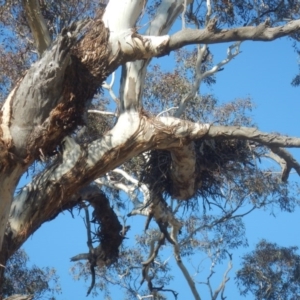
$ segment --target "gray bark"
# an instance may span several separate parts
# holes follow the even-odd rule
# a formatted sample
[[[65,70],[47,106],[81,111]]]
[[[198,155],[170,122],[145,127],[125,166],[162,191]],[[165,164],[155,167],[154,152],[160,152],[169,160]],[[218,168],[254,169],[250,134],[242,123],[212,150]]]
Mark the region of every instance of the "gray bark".
[[[148,62],[152,57],[164,55],[185,45],[201,43],[209,44],[243,40],[268,41],[299,31],[300,21],[292,21],[284,25],[272,28],[266,22],[256,27],[249,26],[231,29],[217,29],[216,20],[211,20],[203,30],[185,29],[171,36],[166,35],[175,19],[182,10],[183,1],[163,1],[146,35],[140,35],[134,28],[144,6],[144,1],[127,1],[119,2],[111,0],[103,16],[103,20],[83,21],[64,29],[58,39],[52,45],[36,0],[24,0],[31,29],[37,45],[38,51],[42,56],[16,85],[2,108],[0,140],[1,153],[0,158],[0,238],[0,264],[4,262],[26,239],[46,221],[54,218],[62,210],[75,206],[82,198],[79,194],[83,187],[140,153],[154,149],[163,149],[172,152],[172,175],[174,186],[173,197],[180,199],[187,199],[193,196],[194,190],[193,181],[195,154],[193,147],[193,139],[236,139],[250,140],[268,147],[288,164],[286,174],[293,168],[300,172],[299,166],[287,152],[279,147],[300,147],[300,139],[264,133],[255,128],[214,126],[165,117],[157,118],[145,116],[142,112],[142,102],[143,82]],[[86,145],[78,145],[70,135],[81,124],[86,105],[92,98],[107,76],[119,66],[127,63],[122,84],[121,95],[122,105],[119,118],[115,126],[100,139]],[[12,204],[13,195],[19,179],[33,161],[50,152],[60,144],[62,148],[53,163],[15,196]],[[164,213],[170,219],[167,211],[155,208],[152,213],[158,221]]]
[[[299,30],[300,26],[300,20],[294,20],[280,26],[270,27],[268,21],[257,26],[249,26],[226,29],[217,29],[217,19],[212,19],[208,26],[204,29],[197,30],[195,29],[186,29],[179,31],[170,37],[170,41],[168,47],[168,51],[170,51],[183,47],[183,46],[197,43],[202,44],[210,44],[241,41],[271,41],[291,34]]]
[[[163,149],[177,152],[184,151],[185,145],[189,145],[191,140],[202,138],[214,138],[229,139],[236,138],[254,140],[259,143],[281,146],[287,145],[286,140],[289,139],[288,146],[292,147],[300,145],[300,138],[290,138],[263,133],[254,128],[249,128],[214,126],[199,124],[172,118],[149,119],[141,116],[137,113],[121,114],[117,125],[101,139],[95,141],[86,147],[79,146],[71,137],[64,140],[62,152],[55,163],[21,190],[15,197],[11,208],[8,239],[5,246],[18,248],[44,221],[54,218],[63,208],[73,207],[77,203],[72,196],[89,183],[142,152],[152,149]],[[174,182],[182,177],[183,170],[174,168]],[[191,191],[187,195],[181,196],[182,200],[193,195]],[[180,198],[175,191],[174,196]]]

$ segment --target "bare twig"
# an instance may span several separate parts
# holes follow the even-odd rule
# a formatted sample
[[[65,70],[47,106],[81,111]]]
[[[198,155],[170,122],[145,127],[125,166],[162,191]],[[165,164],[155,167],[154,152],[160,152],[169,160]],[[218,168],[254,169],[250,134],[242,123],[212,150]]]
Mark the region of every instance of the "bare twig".
[[[242,204],[241,202],[241,205],[237,205],[237,207],[229,212],[223,216],[213,221],[212,223],[208,224],[204,224],[198,227],[191,232],[184,240],[180,242],[181,247],[182,246],[188,243],[196,233],[205,229],[210,229],[221,223],[225,222],[232,219],[241,218],[247,215],[257,208],[258,207],[254,206],[250,209],[244,213],[239,214],[235,215],[234,214],[241,206]]]
[[[158,117],[164,114],[165,113],[170,111],[171,110],[178,109],[178,107],[172,107],[170,108],[169,108],[163,111],[156,115],[158,116],[155,117]]]
[[[117,117],[118,115],[115,113],[106,111],[102,111],[93,109],[92,111],[91,109],[87,111],[89,112],[87,113],[94,113],[104,115],[109,115]]]
[[[115,79],[115,72],[113,72],[112,75],[111,83],[109,84],[108,85],[106,81],[103,82],[102,87],[108,90],[109,93],[112,99],[115,103],[116,104],[118,109],[116,110],[119,111],[120,111],[120,100],[115,94],[113,90],[113,87]]]
[[[197,59],[195,69],[196,73],[194,82],[189,93],[181,100],[179,107],[175,114],[175,117],[180,117],[183,112],[184,112],[187,102],[193,98],[194,98],[199,89],[201,84],[204,79],[211,76],[220,70],[223,66],[227,64],[235,57],[240,53],[240,48],[241,42],[237,42],[227,48],[227,57],[223,60],[210,69],[202,73],[201,70],[201,66],[203,58],[206,54],[208,50],[206,44],[202,46],[198,46]]]
[[[112,172],[120,175],[127,181],[126,184],[119,181],[113,181],[110,177],[108,173],[105,178],[100,178],[94,181],[96,183],[102,185],[108,186],[116,189],[121,190],[128,194],[134,206],[133,210],[129,213],[129,217],[130,216],[138,214],[142,215],[149,216],[149,213],[146,208],[150,201],[150,193],[148,187],[144,184],[140,182],[132,176],[122,169],[118,168],[111,171]],[[143,197],[143,202],[139,201],[135,191],[138,190],[142,193]]]
[[[228,276],[228,274],[231,270],[233,266],[232,261],[232,254],[230,254],[228,253],[230,260],[229,258],[228,266],[223,276],[223,278],[218,288],[216,289],[212,298],[212,300],[216,300],[220,292],[221,292],[221,298],[224,299],[224,294],[226,283],[231,279]]]
[[[95,284],[95,271],[96,261],[95,254],[95,250],[92,244],[91,230],[90,225],[91,224],[90,221],[89,215],[88,208],[85,204],[84,206],[85,216],[85,221],[87,232],[87,243],[89,250],[89,256],[90,270],[92,278],[90,286],[87,292],[87,296],[89,295],[93,288]]]

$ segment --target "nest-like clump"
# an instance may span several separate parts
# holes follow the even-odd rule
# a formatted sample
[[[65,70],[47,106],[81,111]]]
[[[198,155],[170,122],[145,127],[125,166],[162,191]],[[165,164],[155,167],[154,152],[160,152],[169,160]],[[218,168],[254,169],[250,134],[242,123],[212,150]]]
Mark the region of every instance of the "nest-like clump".
[[[253,155],[246,141],[238,140],[209,140],[201,139],[196,141],[195,140],[196,160],[195,183],[195,192],[193,197],[201,197],[206,199],[210,197],[216,197],[220,192],[220,188],[225,176],[229,178],[241,172],[241,168],[246,165],[252,167],[253,165]],[[152,190],[172,197],[173,185],[171,174],[171,167],[172,161],[170,152],[165,150],[154,150],[149,154],[149,158],[143,167],[141,175],[141,181],[149,185]]]
[[[120,233],[122,229],[122,225],[120,223],[116,214],[111,206],[109,201],[107,197],[103,194],[92,200],[91,203],[94,209],[93,216],[95,223],[99,224],[98,230],[95,235],[95,239],[99,239],[100,244],[97,250],[97,262],[100,267],[104,265],[109,266],[118,259],[119,253],[119,248],[124,238]]]

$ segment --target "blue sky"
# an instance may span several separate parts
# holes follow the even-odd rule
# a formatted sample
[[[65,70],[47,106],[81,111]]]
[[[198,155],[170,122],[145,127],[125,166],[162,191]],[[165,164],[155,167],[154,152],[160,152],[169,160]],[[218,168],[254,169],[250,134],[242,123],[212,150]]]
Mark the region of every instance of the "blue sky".
[[[252,112],[254,120],[262,131],[273,131],[300,137],[298,126],[299,121],[300,101],[299,96],[300,88],[295,88],[290,85],[291,80],[298,70],[298,58],[291,46],[291,42],[286,39],[282,39],[274,42],[268,43],[255,42],[257,43],[246,42],[241,45],[242,53],[227,65],[223,71],[217,74],[217,84],[210,88],[202,88],[203,92],[208,91],[214,93],[220,101],[225,102],[240,97],[250,96],[256,104],[256,109]],[[32,262],[40,267],[45,266],[55,267],[60,277],[63,293],[57,297],[58,300],[75,299],[84,299],[90,282],[76,282],[72,280],[69,270],[72,265],[69,261],[70,257],[87,250],[86,241],[86,232],[80,215],[73,219],[69,213],[59,215],[55,220],[45,224],[25,243],[24,247]],[[262,237],[286,247],[295,245],[300,247],[300,240],[298,230],[300,223],[300,209],[292,214],[276,212],[276,217],[271,216],[269,212],[257,211],[245,217],[249,248],[243,248],[233,253],[234,267],[230,274],[231,279],[227,288],[228,299],[240,299],[237,289],[234,285],[234,273],[238,266],[239,257],[251,250]],[[177,278],[169,288],[175,287],[179,292],[179,299],[192,299],[188,287],[175,265],[173,275]],[[215,63],[226,57],[226,45],[216,45],[209,48],[215,55]],[[296,157],[300,160],[300,150],[292,150]],[[137,228],[141,228],[134,218],[131,225]],[[116,299],[123,299],[119,291],[115,291]],[[224,273],[219,271],[216,277],[221,278]],[[206,277],[207,273],[203,270],[203,277],[203,281]],[[296,175],[292,173],[291,178],[297,179]],[[164,66],[164,58],[159,60]],[[170,68],[170,59],[168,59],[168,68]],[[225,264],[219,269],[226,269]],[[200,292],[206,287],[199,287]],[[247,299],[251,299],[250,295]]]

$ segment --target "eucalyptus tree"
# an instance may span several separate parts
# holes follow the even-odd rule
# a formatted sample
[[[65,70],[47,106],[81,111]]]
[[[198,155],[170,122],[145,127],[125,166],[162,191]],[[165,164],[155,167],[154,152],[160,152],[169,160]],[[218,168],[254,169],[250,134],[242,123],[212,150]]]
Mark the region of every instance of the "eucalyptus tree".
[[[300,257],[297,253],[298,247],[279,247],[278,245],[262,240],[257,245],[254,251],[246,255],[242,259],[242,268],[237,273],[237,280],[240,285],[241,293],[243,295],[247,295],[248,293],[252,293],[256,299],[295,299],[299,297],[300,293],[300,287],[299,283],[300,279],[299,272]]]
[[[4,297],[28,294],[35,296],[33,299],[45,299],[46,297],[49,299],[54,299],[53,295],[60,292],[60,287],[58,283],[58,278],[54,269],[52,268],[45,268],[41,269],[35,265],[31,266],[28,265],[29,259],[28,255],[26,254],[24,250],[20,249],[14,253],[8,261],[6,265],[5,279],[4,281],[2,295]]]
[[[1,3],[0,14],[2,46],[0,50],[1,68],[1,96],[2,100],[0,142],[0,263],[4,266],[11,255],[45,222],[52,220],[63,211],[78,207],[85,212],[88,231],[88,252],[73,257],[72,261],[87,260],[92,277],[91,290],[95,284],[95,274],[99,273],[105,281],[106,272],[117,272],[127,283],[119,282],[132,297],[141,298],[146,295],[159,299],[166,283],[159,276],[169,271],[163,262],[158,262],[160,250],[165,243],[174,249],[174,257],[195,298],[201,299],[192,277],[187,270],[180,256],[204,249],[214,261],[226,256],[231,260],[228,249],[244,244],[241,217],[255,209],[278,204],[282,210],[292,211],[297,202],[287,181],[292,168],[300,175],[300,165],[285,148],[300,147],[300,138],[259,131],[242,112],[252,105],[246,100],[236,101],[220,108],[212,95],[201,95],[200,84],[214,84],[216,73],[240,53],[240,44],[245,41],[271,41],[283,37],[291,38],[296,49],[300,24],[298,1],[268,1],[212,0],[202,1],[180,0],[144,1],[93,1],[6,0]],[[124,199],[120,198],[120,191],[127,193],[131,206],[128,216],[142,215],[146,217],[146,235],[140,238],[139,247],[148,251],[148,257],[121,247],[129,228],[114,211],[124,208]],[[177,50],[178,67],[175,72],[163,73],[158,66],[148,67],[153,57],[161,58]],[[256,164],[256,160],[267,156],[276,161],[282,169],[281,176],[269,175]],[[209,44],[232,42],[223,60],[215,64]],[[147,289],[139,294],[139,287],[131,285],[129,273],[138,269],[139,264],[141,281],[146,283]],[[16,189],[22,175],[35,167],[33,180],[17,192]],[[227,280],[225,275],[220,287],[213,291],[210,282],[206,282],[213,300],[223,294]],[[204,209],[197,215],[193,209],[188,218],[179,219],[182,209],[196,208],[197,204]],[[120,66],[121,74],[119,93],[113,91],[114,73]],[[107,89],[111,98],[102,100],[100,89]],[[191,53],[181,48],[195,44],[195,49]],[[218,208],[213,215],[206,214],[206,208]],[[208,230],[214,231],[213,237],[203,234]],[[156,230],[149,228],[149,223],[158,225]],[[246,202],[249,206],[247,211],[241,210]],[[96,223],[96,230],[91,230],[91,223]],[[92,220],[88,208],[93,210]],[[106,81],[111,74],[112,82]],[[297,85],[298,77],[292,82]]]

